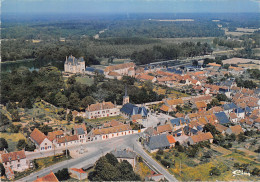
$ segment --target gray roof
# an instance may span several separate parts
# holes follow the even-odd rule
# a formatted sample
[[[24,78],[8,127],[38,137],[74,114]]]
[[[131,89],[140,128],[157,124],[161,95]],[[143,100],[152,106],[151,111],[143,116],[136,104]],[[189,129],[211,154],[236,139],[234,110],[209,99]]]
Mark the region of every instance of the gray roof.
[[[237,108],[237,106],[232,102],[233,103],[225,104],[223,105],[224,109],[225,110],[229,110]]]
[[[220,113],[215,113],[215,115],[220,123],[221,124],[231,123],[230,122],[228,118],[224,112],[218,112]]]
[[[133,152],[125,149],[123,150],[115,150],[110,153],[112,154],[117,158],[125,158],[134,159],[136,156],[137,155]]]
[[[84,130],[82,129],[84,128],[76,128],[77,134],[80,135],[85,134]]]
[[[149,140],[148,144],[147,145],[151,150],[158,149],[163,149],[167,147],[170,147],[170,144],[167,138],[166,134],[161,134],[163,135],[158,135],[150,137]]]
[[[73,56],[72,55],[68,57],[65,63],[68,64],[69,63],[73,65],[76,65],[80,62],[84,62],[84,61],[83,57],[81,57],[78,59],[77,59]]]
[[[126,103],[128,104],[124,104],[122,108],[121,107],[120,111],[126,114],[131,116],[133,115],[140,114],[144,117],[146,117],[148,113],[147,109],[146,108],[142,106],[143,107],[139,107],[130,103]]]

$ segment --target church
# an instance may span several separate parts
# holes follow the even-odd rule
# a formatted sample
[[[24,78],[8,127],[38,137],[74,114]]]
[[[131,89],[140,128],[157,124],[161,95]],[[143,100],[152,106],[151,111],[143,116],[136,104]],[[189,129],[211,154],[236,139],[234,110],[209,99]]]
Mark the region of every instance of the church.
[[[85,71],[85,62],[83,58],[84,57],[79,57],[81,58],[77,59],[73,56],[71,54],[68,58],[66,55],[66,60],[64,64],[64,71],[70,73],[84,73]]]
[[[148,113],[147,109],[143,106],[139,107],[135,105],[130,103],[129,100],[130,100],[128,95],[127,94],[127,87],[125,91],[125,96],[123,98],[123,105],[121,109],[120,110],[120,111],[122,114],[130,119],[131,118],[134,116],[139,115],[143,118],[147,118]]]

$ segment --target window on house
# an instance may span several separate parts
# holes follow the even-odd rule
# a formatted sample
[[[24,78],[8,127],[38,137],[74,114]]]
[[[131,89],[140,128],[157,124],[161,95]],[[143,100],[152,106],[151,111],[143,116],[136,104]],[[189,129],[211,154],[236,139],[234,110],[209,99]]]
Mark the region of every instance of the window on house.
[[[20,166],[20,164],[17,164],[17,168],[21,167]]]

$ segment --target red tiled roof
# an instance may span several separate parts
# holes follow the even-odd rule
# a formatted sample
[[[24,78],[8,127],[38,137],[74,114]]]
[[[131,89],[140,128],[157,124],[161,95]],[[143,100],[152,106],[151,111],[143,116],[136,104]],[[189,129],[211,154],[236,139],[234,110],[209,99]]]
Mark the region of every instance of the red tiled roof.
[[[192,139],[194,143],[196,143],[204,141],[211,139],[213,139],[213,137],[211,133],[209,132],[205,133],[202,133],[197,135],[191,136],[191,140]]]
[[[86,131],[86,126],[83,122],[82,124],[76,124],[74,127],[74,129],[81,128],[85,131]]]
[[[158,133],[162,133],[168,131],[172,131],[172,126],[171,128],[170,124],[165,124],[167,125],[163,125],[157,126],[157,131]]]
[[[3,163],[8,162],[11,160],[12,161],[14,161],[20,159],[25,159],[26,157],[24,150],[20,151],[7,153],[5,153],[1,155],[2,161]]]
[[[145,74],[141,74],[137,76],[137,79],[146,80],[150,80],[151,81],[156,77]]]
[[[47,138],[46,135],[36,128],[35,128],[31,134],[30,133],[30,138],[33,140],[39,145],[42,143],[45,138]]]
[[[172,135],[167,135],[168,142],[171,144],[176,143],[176,141]]]
[[[99,110],[110,109],[115,108],[115,105],[111,102],[101,102],[103,103],[98,103],[89,105],[87,109],[85,110],[90,111],[95,111]]]
[[[243,131],[243,130],[241,126],[240,125],[236,125],[234,126],[230,126],[230,128],[232,132],[233,133],[237,135],[244,132]]]
[[[204,101],[200,101],[195,103],[198,109],[199,108],[206,108],[207,106],[207,105]]]
[[[73,141],[78,140],[78,136],[77,135],[74,135],[70,136],[65,136],[57,139],[57,143],[62,143],[69,142]]]
[[[132,62],[130,62],[128,63],[120,64],[106,67],[104,70],[104,72],[107,72],[115,70],[123,69],[133,67],[136,65]]]
[[[216,124],[216,126],[215,126],[218,131],[222,133],[222,132],[227,130],[229,128],[227,127],[226,127],[220,124]]]
[[[77,172],[80,173],[86,173],[81,167],[80,169],[74,168],[71,168],[69,169]]]
[[[58,131],[48,132],[47,138],[51,141],[52,141],[57,137],[55,136],[63,135],[63,131],[61,130],[56,130]]]
[[[57,178],[53,172],[50,173],[40,178],[38,178],[33,182],[59,182]]]
[[[169,111],[169,107],[165,105],[163,105],[160,107],[160,111],[161,110],[165,112],[168,112]]]

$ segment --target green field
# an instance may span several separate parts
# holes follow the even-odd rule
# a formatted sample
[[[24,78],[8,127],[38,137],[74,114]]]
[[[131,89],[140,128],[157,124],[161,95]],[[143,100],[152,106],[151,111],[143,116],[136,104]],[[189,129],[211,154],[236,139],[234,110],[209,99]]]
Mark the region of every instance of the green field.
[[[199,153],[193,158],[189,157],[184,153],[180,153],[175,149],[171,149],[163,153],[163,155],[159,155],[161,159],[170,162],[171,166],[168,170],[180,181],[227,181],[260,181],[260,177],[250,175],[252,176],[239,175],[233,176],[232,172],[235,170],[234,165],[235,163],[244,164],[250,164],[248,168],[250,170],[256,167],[260,169],[260,164],[257,158],[257,154],[254,156],[248,156],[241,152],[236,150],[230,150],[217,146],[215,146],[210,148],[212,149],[204,148],[200,149]],[[217,167],[221,172],[219,176],[210,176],[210,171],[212,167]],[[203,156],[206,152],[210,152],[210,158],[205,159]],[[153,152],[152,156],[155,160],[157,154]]]

